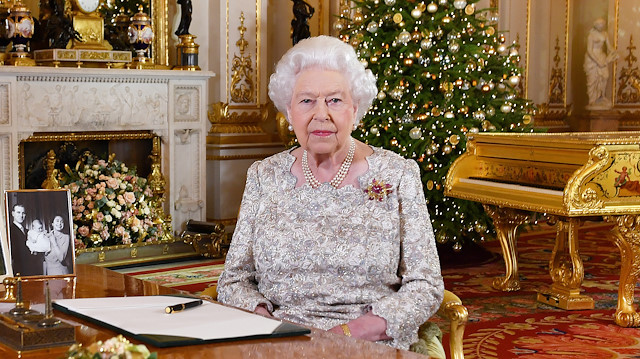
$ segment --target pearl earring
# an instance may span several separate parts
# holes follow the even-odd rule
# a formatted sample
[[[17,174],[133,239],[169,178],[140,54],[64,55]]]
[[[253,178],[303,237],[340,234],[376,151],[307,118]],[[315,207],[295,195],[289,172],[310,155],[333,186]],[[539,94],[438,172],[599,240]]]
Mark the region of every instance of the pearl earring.
[[[353,130],[356,130],[358,128],[358,124],[356,123],[354,123],[353,128]]]
[[[288,125],[288,130],[291,132],[293,132],[294,129],[292,125]]]

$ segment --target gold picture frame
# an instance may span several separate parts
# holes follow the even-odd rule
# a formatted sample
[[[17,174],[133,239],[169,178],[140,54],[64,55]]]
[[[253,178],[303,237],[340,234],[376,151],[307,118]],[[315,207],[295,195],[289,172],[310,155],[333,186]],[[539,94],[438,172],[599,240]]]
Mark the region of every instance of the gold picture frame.
[[[4,275],[11,276],[42,278],[54,278],[75,276],[75,238],[73,226],[71,195],[69,190],[56,189],[58,190],[11,190],[5,191],[5,218],[8,249],[2,253],[7,267]]]
[[[150,56],[154,64],[169,67],[169,48],[168,50],[169,32],[168,5],[168,0],[148,0],[150,4],[151,14],[150,14],[154,36],[152,43]],[[39,12],[40,0],[21,0],[31,11],[34,17],[39,18]],[[13,2],[10,0],[9,5]],[[68,2],[71,0],[64,0]]]

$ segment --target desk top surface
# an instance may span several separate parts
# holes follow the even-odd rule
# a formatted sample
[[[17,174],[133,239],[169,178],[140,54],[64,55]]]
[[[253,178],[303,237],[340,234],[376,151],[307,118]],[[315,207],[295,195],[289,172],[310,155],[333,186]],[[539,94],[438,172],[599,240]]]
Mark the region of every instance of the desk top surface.
[[[424,356],[405,351],[397,350],[387,346],[337,335],[320,330],[312,329],[311,335],[284,338],[245,340],[168,348],[158,348],[148,345],[150,351],[157,352],[160,359],[185,358],[196,359],[203,358],[282,358],[288,357],[311,358],[395,358],[399,359],[424,358]],[[152,295],[183,293],[177,290],[141,280],[100,267],[78,264],[76,268],[77,278],[48,280],[52,299]],[[99,340],[106,340],[118,334],[75,317],[55,311],[55,316],[75,326],[77,342],[87,345]],[[47,349],[18,353],[0,344],[0,358],[60,358],[66,351],[66,347]],[[23,282],[23,298],[35,304],[44,303],[44,280],[27,280]]]

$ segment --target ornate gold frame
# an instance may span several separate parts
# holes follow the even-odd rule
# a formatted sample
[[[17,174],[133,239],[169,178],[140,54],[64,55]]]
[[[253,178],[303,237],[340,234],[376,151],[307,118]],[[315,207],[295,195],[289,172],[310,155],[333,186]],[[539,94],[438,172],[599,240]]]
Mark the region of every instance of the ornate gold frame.
[[[18,173],[20,188],[24,188],[25,184],[24,172],[25,168],[24,157],[24,144],[31,142],[49,142],[72,141],[94,141],[117,140],[129,140],[152,139],[158,136],[150,132],[136,131],[125,131],[121,132],[117,131],[105,131],[103,132],[91,132],[69,133],[35,133],[29,137],[20,141],[18,148]]]

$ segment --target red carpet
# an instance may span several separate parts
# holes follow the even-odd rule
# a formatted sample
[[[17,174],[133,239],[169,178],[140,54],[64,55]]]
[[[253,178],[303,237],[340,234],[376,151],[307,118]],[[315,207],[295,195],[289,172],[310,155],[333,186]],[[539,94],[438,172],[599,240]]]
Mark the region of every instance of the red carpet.
[[[465,358],[500,359],[510,358],[529,359],[568,358],[640,358],[640,329],[619,327],[614,322],[612,316],[615,311],[617,298],[617,285],[619,277],[620,255],[610,236],[610,225],[598,223],[581,227],[579,247],[585,270],[584,290],[595,299],[595,310],[581,311],[566,311],[535,302],[536,289],[552,283],[548,271],[548,265],[555,238],[554,228],[545,225],[537,227],[535,231],[521,234],[518,245],[519,268],[522,290],[510,293],[496,291],[490,286],[493,278],[504,273],[504,263],[501,256],[494,262],[471,268],[444,268],[445,287],[460,296],[469,311],[469,321],[466,327],[464,340]],[[499,242],[490,242],[484,246],[500,254]]]

